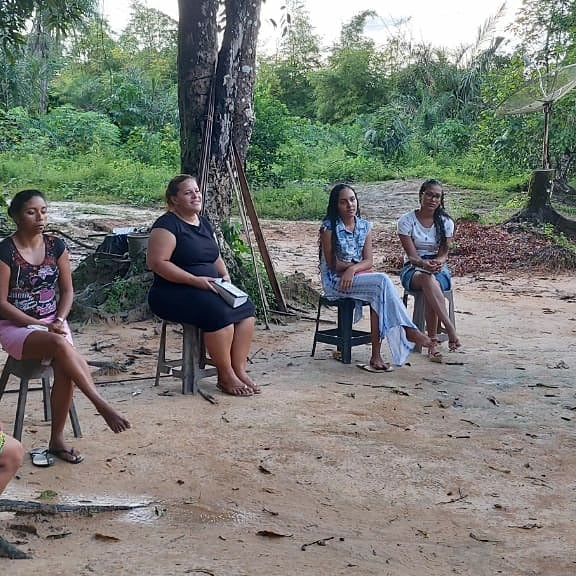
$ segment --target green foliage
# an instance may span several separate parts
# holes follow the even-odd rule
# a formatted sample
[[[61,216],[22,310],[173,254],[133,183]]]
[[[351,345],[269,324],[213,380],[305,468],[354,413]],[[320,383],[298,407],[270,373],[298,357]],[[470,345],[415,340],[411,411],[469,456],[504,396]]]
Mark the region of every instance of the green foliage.
[[[374,113],[370,115],[367,122],[369,125],[365,133],[365,141],[368,146],[383,159],[392,159],[397,158],[403,154],[411,132],[405,118],[403,118],[402,111],[393,105],[388,105],[380,108]]]
[[[287,143],[287,133],[290,121],[286,106],[272,95],[269,90],[261,89],[256,89],[254,106],[255,110],[255,122],[247,157],[247,173],[251,181],[258,185],[267,182],[274,181],[276,177],[275,173],[281,161],[281,147]]]
[[[173,124],[168,124],[158,131],[151,131],[142,126],[134,128],[129,134],[124,148],[138,161],[147,164],[171,167],[176,171],[179,163],[180,150],[179,147],[179,136]]]
[[[39,130],[44,133],[50,146],[61,150],[63,155],[71,155],[93,151],[111,151],[120,141],[120,132],[118,127],[111,123],[105,115],[94,112],[81,112],[69,105],[65,105],[54,109],[41,118],[38,124]]]
[[[136,205],[154,205],[161,202],[166,183],[174,175],[174,168],[149,166],[130,159],[121,159],[92,154],[69,158],[42,156],[32,153],[28,154],[15,153],[0,155],[0,180],[11,197],[20,189],[33,187],[45,190],[50,200],[65,200],[113,203],[126,203]]]
[[[132,309],[146,301],[148,291],[150,286],[149,283],[143,282],[141,276],[130,276],[125,278],[117,278],[109,285],[104,288],[105,298],[102,308],[106,313],[115,314]]]
[[[294,220],[301,219],[318,220],[325,214],[327,199],[326,194],[323,190],[321,185],[314,183],[303,183],[299,184],[289,184],[282,188],[274,188],[264,187],[257,190],[254,195],[254,203],[260,217],[266,218],[287,219]]]

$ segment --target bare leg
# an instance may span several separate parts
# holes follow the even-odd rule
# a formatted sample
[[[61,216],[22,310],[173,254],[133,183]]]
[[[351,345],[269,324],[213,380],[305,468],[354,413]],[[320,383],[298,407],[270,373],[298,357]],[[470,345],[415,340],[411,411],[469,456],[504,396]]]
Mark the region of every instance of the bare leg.
[[[370,318],[371,340],[371,351],[370,366],[377,369],[387,369],[391,366],[384,361],[381,355],[381,343],[379,323],[379,315],[370,307]]]
[[[427,333],[429,338],[434,342],[432,346],[428,347],[428,358],[434,362],[442,362],[442,355],[438,349],[437,335],[438,317],[434,310],[431,306],[425,306],[425,316]]]
[[[0,495],[17,472],[23,462],[24,452],[23,448],[20,442],[10,436],[5,435],[4,440],[4,445],[0,454]]]
[[[405,326],[404,328],[406,335],[407,340],[423,347],[429,348],[432,346],[436,345],[435,341],[431,340],[428,336],[424,334],[415,328]]]
[[[56,394],[57,400],[52,400],[53,407],[57,404],[56,413],[59,420],[56,425],[63,429],[66,417],[62,418],[58,411],[62,410],[67,415],[72,397],[71,381],[75,383],[91,402],[113,432],[118,433],[130,429],[130,423],[108,403],[104,399],[97,390],[92,379],[89,367],[82,355],[62,336],[56,334],[37,331],[29,335],[24,344],[23,353],[23,359],[34,359],[53,358],[54,378],[52,395]],[[54,431],[58,434],[58,428]]]
[[[253,337],[255,321],[254,317],[250,317],[242,320],[234,325],[234,334],[231,349],[231,363],[234,371],[238,378],[256,394],[261,392],[260,388],[250,377],[246,371],[246,363]]]
[[[451,349],[459,347],[460,343],[454,326],[451,321],[445,305],[445,300],[440,285],[433,275],[418,272],[414,274],[412,281],[412,287],[416,290],[422,290],[426,301],[426,308],[433,310],[437,317],[437,321],[433,325],[435,328],[438,320],[445,326],[448,334],[451,345]]]
[[[229,394],[239,396],[250,396],[253,392],[236,374],[232,366],[231,351],[234,338],[234,325],[230,325],[213,332],[204,332],[204,339],[206,347],[212,361],[217,368],[218,376],[218,384],[223,391]]]

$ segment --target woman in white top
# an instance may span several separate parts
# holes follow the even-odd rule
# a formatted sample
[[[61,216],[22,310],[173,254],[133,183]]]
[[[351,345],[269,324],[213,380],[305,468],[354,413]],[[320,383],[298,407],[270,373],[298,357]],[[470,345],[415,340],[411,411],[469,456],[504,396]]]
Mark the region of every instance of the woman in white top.
[[[422,290],[426,301],[425,314],[428,336],[435,340],[439,321],[445,326],[449,339],[449,348],[452,352],[461,346],[453,324],[446,309],[443,291],[451,289],[451,277],[446,262],[448,257],[449,243],[454,233],[454,223],[444,208],[444,196],[442,186],[438,180],[430,179],[423,183],[419,192],[420,208],[405,214],[398,221],[397,229],[401,243],[405,251],[405,263],[400,275],[402,284],[405,289],[415,291]],[[428,353],[430,360],[437,362],[442,362],[442,356],[436,347],[430,347]]]

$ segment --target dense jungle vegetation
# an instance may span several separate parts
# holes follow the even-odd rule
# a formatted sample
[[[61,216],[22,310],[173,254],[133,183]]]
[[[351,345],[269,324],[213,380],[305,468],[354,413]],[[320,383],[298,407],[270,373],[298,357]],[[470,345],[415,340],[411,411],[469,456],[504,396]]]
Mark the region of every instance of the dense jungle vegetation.
[[[324,186],[336,180],[369,182],[404,177],[436,177],[454,185],[486,191],[498,197],[504,210],[520,207],[531,170],[542,165],[543,114],[495,115],[498,105],[536,76],[576,62],[576,3],[559,0],[530,0],[502,38],[493,35],[500,13],[479,26],[477,39],[455,50],[411,41],[401,24],[391,32],[384,44],[377,44],[362,32],[374,13],[362,12],[345,25],[329,46],[323,46],[310,23],[304,1],[289,0],[290,24],[279,37],[277,53],[260,55],[254,107],[256,121],[247,160],[248,177],[261,216],[319,219],[325,205]],[[138,205],[158,203],[168,179],[180,169],[177,88],[177,24],[171,18],[134,0],[128,25],[117,35],[98,14],[89,14],[71,35],[48,25],[38,12],[19,50],[0,53],[0,180],[6,197],[24,187],[40,187],[53,199],[128,203]],[[554,104],[550,128],[550,160],[559,177],[569,182],[576,145],[575,90]],[[570,205],[561,207],[567,213],[574,213]]]

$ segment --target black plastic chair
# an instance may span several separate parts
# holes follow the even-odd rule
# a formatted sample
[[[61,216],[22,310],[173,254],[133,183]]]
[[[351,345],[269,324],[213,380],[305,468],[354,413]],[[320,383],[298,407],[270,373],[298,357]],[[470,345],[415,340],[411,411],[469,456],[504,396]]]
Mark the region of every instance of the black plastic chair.
[[[340,356],[340,361],[345,364],[351,364],[351,351],[352,347],[369,343],[371,340],[371,336],[370,332],[362,331],[353,329],[353,318],[355,306],[358,300],[350,298],[329,299],[327,296],[320,296],[318,306],[313,344],[311,355],[313,357],[315,353],[317,341],[336,346]],[[338,310],[337,328],[319,330],[319,326],[322,307],[334,307],[336,306]],[[362,302],[363,307],[370,304]]]

